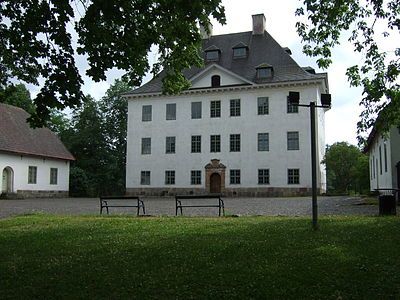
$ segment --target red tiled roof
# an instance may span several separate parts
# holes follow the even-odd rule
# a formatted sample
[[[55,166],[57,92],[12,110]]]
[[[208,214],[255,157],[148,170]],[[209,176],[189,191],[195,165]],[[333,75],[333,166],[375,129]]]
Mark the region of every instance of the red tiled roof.
[[[51,131],[47,128],[31,128],[26,120],[30,116],[27,112],[20,108],[6,104],[0,103],[0,151],[29,155],[67,160],[76,160],[73,156],[66,148],[59,138]]]

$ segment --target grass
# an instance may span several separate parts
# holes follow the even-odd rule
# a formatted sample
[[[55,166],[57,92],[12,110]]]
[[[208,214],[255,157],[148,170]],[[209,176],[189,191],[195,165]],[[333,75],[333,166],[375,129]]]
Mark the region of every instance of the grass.
[[[42,215],[29,215],[0,220],[0,294],[2,299],[10,298],[30,299],[34,298],[67,299],[81,298],[108,299],[189,299],[250,298],[275,299],[400,299],[400,217],[325,217],[320,219],[320,230],[313,232],[308,218],[259,217],[229,218],[171,218],[93,217],[66,217]]]

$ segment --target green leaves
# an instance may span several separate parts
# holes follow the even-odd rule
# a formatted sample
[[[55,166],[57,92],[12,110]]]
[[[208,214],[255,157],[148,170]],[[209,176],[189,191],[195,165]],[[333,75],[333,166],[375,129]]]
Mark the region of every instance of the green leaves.
[[[86,56],[89,64],[86,74],[95,81],[106,80],[106,70],[114,68],[124,70],[129,78],[129,85],[139,86],[144,75],[152,69],[156,74],[163,68],[168,74],[166,81],[167,93],[176,93],[189,86],[182,74],[182,70],[190,66],[198,66],[201,62],[197,51],[201,41],[198,24],[207,24],[210,14],[221,23],[225,23],[224,9],[220,0],[169,1],[165,0],[154,1],[144,0],[90,0],[86,1],[74,0],[65,1],[25,0],[18,1],[10,0],[3,0],[0,9],[0,85],[6,85],[13,77],[38,86],[41,78],[44,83],[34,102],[36,106],[36,113],[29,118],[33,126],[43,126],[50,117],[52,108],[61,109],[68,107],[75,109],[83,103],[84,98],[80,88],[83,82],[74,58],[77,53]],[[160,60],[153,66],[149,65],[147,57],[152,45],[158,46]],[[78,35],[78,45],[76,54],[71,37],[72,30],[66,27],[72,23]],[[75,12],[83,13],[80,19],[75,19]]]
[[[398,84],[400,66],[399,62],[400,56],[398,49],[387,49],[378,44],[382,37],[387,38],[394,34],[398,34],[400,27],[400,2],[396,0],[385,2],[378,0],[372,0],[364,2],[353,0],[336,1],[320,0],[303,0],[303,6],[297,9],[295,14],[303,19],[296,24],[297,31],[304,43],[303,52],[309,56],[317,58],[318,66],[325,69],[329,67],[332,62],[331,57],[331,49],[339,44],[341,34],[348,30],[352,29],[349,41],[352,45],[355,52],[359,52],[363,59],[363,63],[348,68],[346,73],[351,86],[364,86],[363,97],[360,102],[364,109],[358,124],[358,131],[360,146],[365,142],[364,135],[375,122],[376,115],[389,108],[399,111],[399,106],[387,106],[394,101],[393,95],[399,92],[399,82]],[[387,130],[392,125],[400,125],[394,118],[381,120],[385,123],[383,127]],[[387,30],[381,29],[386,27]]]

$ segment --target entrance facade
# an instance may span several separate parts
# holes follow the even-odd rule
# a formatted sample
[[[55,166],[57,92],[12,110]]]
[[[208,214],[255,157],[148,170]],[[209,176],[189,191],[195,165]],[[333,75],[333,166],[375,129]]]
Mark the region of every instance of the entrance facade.
[[[210,163],[205,166],[205,174],[206,178],[205,179],[207,192],[212,193],[223,193],[225,190],[225,172],[226,166],[219,162],[221,161],[217,159],[212,159]]]
[[[13,191],[13,171],[11,167],[7,167],[3,169],[2,174],[2,187],[1,192],[4,193],[12,193]]]

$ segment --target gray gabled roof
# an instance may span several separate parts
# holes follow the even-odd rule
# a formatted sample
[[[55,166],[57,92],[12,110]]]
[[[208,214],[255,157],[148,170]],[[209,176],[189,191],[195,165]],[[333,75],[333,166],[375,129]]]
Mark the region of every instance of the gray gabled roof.
[[[13,153],[13,154],[35,156],[59,159],[64,160],[76,160],[73,156],[66,148],[59,138],[53,132],[46,128],[31,128],[27,122],[29,115],[26,111],[18,107],[0,103],[0,152]]]
[[[221,50],[220,61],[206,62],[204,68],[191,68],[183,71],[186,78],[189,79],[206,68],[211,63],[216,63],[234,73],[256,84],[274,83],[296,81],[319,79],[325,79],[327,74],[311,74],[299,66],[292,58],[271,36],[266,30],[263,35],[254,35],[250,32],[246,32],[229,34],[212,36],[209,39],[203,40],[202,48],[204,53],[204,49],[216,48]],[[165,71],[160,74],[144,85],[126,94],[131,95],[150,93],[157,93],[162,91],[162,79],[165,75]],[[273,67],[275,75],[271,78],[265,79],[261,81],[256,78],[256,67],[262,64],[267,64]],[[233,59],[232,48],[241,43],[249,47],[248,57]]]

